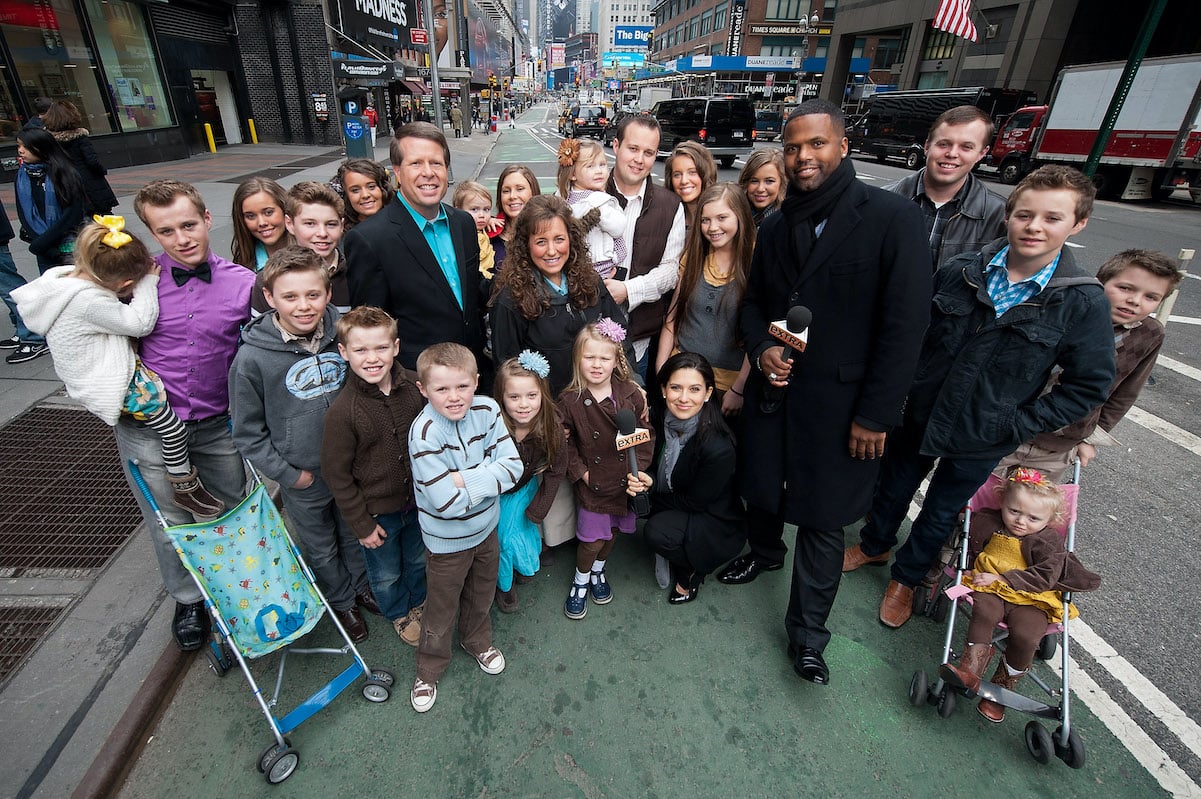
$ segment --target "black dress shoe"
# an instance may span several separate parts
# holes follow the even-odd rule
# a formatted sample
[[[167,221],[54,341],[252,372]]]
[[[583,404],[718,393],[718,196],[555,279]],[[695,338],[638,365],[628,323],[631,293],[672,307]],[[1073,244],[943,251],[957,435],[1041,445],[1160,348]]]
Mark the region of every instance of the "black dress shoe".
[[[352,643],[360,643],[368,637],[368,629],[364,620],[357,607],[353,606],[345,610],[334,610],[333,612],[342,626]]]
[[[794,644],[789,644],[789,654],[793,659],[794,669],[801,678],[819,685],[825,685],[829,683],[829,670],[820,651],[809,647],[796,648]]]
[[[675,586],[672,587],[668,600],[669,604],[675,605],[679,605],[691,602],[697,598],[699,591],[699,585],[688,589],[682,594],[677,592]]]
[[[746,555],[735,559],[717,575],[717,580],[724,584],[744,584],[752,582],[761,572],[780,570],[783,564],[763,561],[752,555]]]
[[[378,604],[371,591],[369,589],[356,594],[356,604],[374,615],[384,616]]]
[[[177,603],[173,621],[173,635],[178,646],[183,652],[199,650],[203,644],[208,631],[208,621],[203,601],[192,603]]]

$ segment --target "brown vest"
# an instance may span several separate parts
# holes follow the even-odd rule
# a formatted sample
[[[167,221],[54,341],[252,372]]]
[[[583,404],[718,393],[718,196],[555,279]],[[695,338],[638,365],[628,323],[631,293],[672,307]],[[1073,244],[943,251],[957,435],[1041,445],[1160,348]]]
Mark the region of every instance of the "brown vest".
[[[681,201],[675,193],[654,184],[652,178],[647,176],[642,210],[635,225],[633,242],[625,242],[631,253],[630,277],[645,275],[660,263],[674,218]],[[630,339],[635,340],[649,337],[658,333],[663,326],[671,296],[670,292],[653,302],[640,305],[630,315]],[[605,190],[617,199],[622,208],[626,208],[627,200],[616,187],[611,173]]]

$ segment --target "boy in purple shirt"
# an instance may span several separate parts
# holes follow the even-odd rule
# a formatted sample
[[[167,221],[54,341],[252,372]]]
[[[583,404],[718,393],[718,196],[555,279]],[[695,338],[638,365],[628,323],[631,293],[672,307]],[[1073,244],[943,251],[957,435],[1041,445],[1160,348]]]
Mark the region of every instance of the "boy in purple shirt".
[[[158,180],[145,185],[134,198],[134,210],[164,250],[154,260],[162,269],[158,286],[159,316],[155,329],[141,340],[139,355],[143,363],[163,380],[171,407],[187,428],[189,455],[205,486],[231,509],[244,495],[246,477],[243,461],[234,446],[229,429],[228,402],[228,372],[238,344],[241,328],[250,318],[250,300],[256,274],[210,252],[211,217],[201,196],[192,185],[174,180]],[[169,525],[193,523],[192,515],[172,504],[172,490],[162,459],[160,442],[155,434],[140,423],[124,416],[114,428],[127,479],[151,533],[166,590],[177,602],[172,631],[179,647],[186,652],[202,647],[208,630],[201,594],[128,473],[128,461],[135,460]]]

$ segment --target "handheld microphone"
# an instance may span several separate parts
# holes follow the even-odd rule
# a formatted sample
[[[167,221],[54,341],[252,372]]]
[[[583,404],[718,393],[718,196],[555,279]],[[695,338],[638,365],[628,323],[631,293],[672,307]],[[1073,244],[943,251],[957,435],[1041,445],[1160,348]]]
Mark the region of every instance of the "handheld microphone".
[[[648,443],[650,439],[649,430],[637,428],[637,420],[633,411],[628,409],[620,409],[616,415],[616,422],[618,429],[616,440],[617,450],[626,452],[629,473],[635,475],[639,473],[635,448],[638,443]],[[630,503],[632,509],[637,516],[647,516],[650,511],[650,499],[647,492],[643,491],[632,496]]]
[[[812,319],[812,313],[806,306],[796,305],[789,309],[786,319],[769,324],[769,333],[784,344],[782,360],[787,361],[793,358],[796,353],[804,351],[808,337],[808,328]],[[783,403],[785,388],[768,383],[764,388],[759,408],[763,414],[768,415],[775,413]]]

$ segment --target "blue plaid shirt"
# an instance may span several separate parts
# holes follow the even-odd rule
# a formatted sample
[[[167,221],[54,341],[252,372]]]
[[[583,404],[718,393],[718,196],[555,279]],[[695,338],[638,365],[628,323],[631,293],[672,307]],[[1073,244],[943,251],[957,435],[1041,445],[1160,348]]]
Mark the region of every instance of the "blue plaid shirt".
[[[1007,310],[1028,300],[1045,289],[1056,269],[1060,259],[1060,254],[1049,264],[1030,277],[1016,283],[1010,281],[1007,266],[1007,257],[1009,249],[1008,244],[992,258],[985,269],[987,291],[993,303],[997,319],[1003,315]]]

